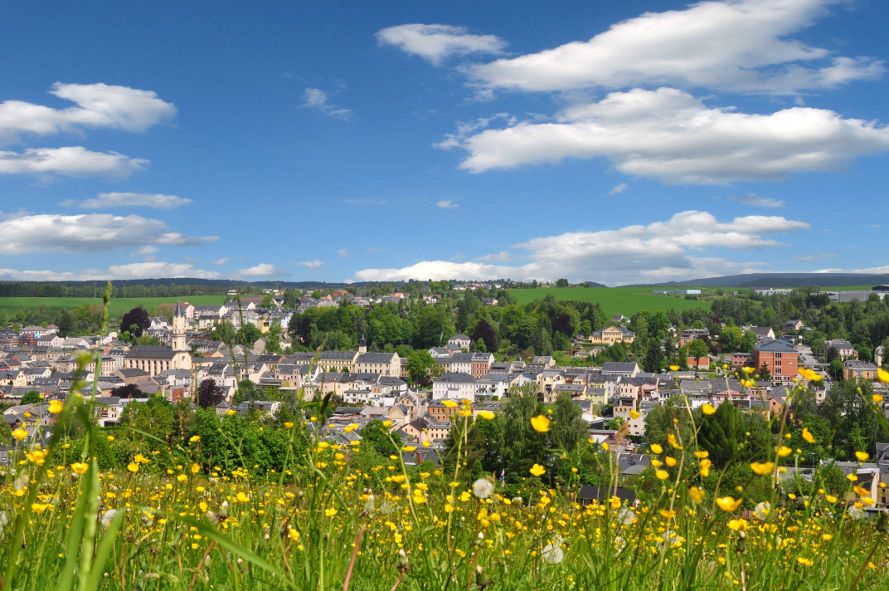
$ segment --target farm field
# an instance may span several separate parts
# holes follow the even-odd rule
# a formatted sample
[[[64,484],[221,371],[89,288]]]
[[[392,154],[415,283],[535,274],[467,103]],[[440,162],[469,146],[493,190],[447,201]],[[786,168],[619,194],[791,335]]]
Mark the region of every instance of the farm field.
[[[551,295],[557,300],[568,300],[598,303],[608,317],[619,313],[629,316],[641,310],[655,312],[673,309],[680,311],[692,309],[710,309],[710,301],[687,299],[682,297],[652,294],[652,288],[625,287],[607,288],[578,287],[528,288],[510,289],[509,292],[519,304],[526,304]]]
[[[9,316],[22,309],[44,308],[53,309],[75,308],[86,305],[102,305],[102,298],[62,297],[0,297],[0,313]],[[175,303],[179,301],[187,301],[195,305],[204,305],[223,304],[227,297],[223,295],[196,295],[198,296],[168,297],[125,298],[113,298],[110,303],[110,313],[112,317],[118,317],[133,308],[141,305],[150,311],[155,307],[162,304]]]

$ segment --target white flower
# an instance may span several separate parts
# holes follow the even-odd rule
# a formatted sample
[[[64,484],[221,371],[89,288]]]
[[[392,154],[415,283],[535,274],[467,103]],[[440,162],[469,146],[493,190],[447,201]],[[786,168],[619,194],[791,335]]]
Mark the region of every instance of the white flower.
[[[101,520],[101,525],[106,529],[108,528],[118,512],[116,509],[109,509],[103,513]]]
[[[865,515],[864,511],[860,508],[854,505],[850,505],[847,511],[850,518],[854,520],[858,520],[862,519]]]
[[[362,515],[369,516],[373,514],[375,510],[375,498],[373,494],[369,494],[363,508]]]
[[[762,501],[756,505],[753,511],[753,516],[757,519],[761,521],[765,521],[768,517],[770,513],[771,509],[770,503],[766,501]]]
[[[541,554],[541,558],[546,562],[552,564],[559,564],[564,558],[564,553],[561,547],[562,540],[561,536],[556,535],[552,542],[543,547]]]
[[[474,482],[472,486],[474,495],[478,498],[483,499],[488,499],[493,493],[494,489],[494,485],[489,479],[481,478]]]
[[[632,525],[636,520],[636,515],[632,508],[628,507],[624,507],[618,512],[617,519],[621,525],[626,526]]]

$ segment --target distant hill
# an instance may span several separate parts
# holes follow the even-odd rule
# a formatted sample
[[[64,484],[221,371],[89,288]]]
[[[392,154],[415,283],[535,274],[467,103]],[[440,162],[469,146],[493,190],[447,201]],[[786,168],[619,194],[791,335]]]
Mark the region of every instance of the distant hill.
[[[889,283],[889,274],[833,273],[751,273],[698,279],[680,282],[671,282],[652,284],[645,284],[646,287],[673,287],[684,286],[709,287],[764,288],[781,288],[818,287],[868,286]]]

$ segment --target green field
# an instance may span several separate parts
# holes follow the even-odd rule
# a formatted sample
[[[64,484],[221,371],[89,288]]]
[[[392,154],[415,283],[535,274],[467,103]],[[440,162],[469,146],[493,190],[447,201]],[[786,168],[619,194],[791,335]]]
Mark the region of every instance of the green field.
[[[86,305],[102,305],[102,298],[28,297],[0,297],[0,313],[10,316],[14,315],[18,310],[25,309],[42,308],[53,309],[74,308]],[[110,312],[112,317],[118,317],[133,308],[141,305],[150,311],[155,307],[162,304],[174,304],[178,301],[187,301],[194,305],[205,305],[222,304],[227,298],[223,295],[199,295],[197,296],[129,298],[112,299]]]
[[[653,294],[652,288],[641,288],[621,287],[611,288],[571,287],[561,288],[554,287],[550,288],[536,288],[510,289],[509,293],[521,305],[552,295],[557,300],[568,300],[598,303],[609,318],[619,313],[628,316],[642,310],[651,312],[666,311],[673,309],[680,311],[691,309],[710,309],[710,301],[704,300],[686,299],[682,297]]]

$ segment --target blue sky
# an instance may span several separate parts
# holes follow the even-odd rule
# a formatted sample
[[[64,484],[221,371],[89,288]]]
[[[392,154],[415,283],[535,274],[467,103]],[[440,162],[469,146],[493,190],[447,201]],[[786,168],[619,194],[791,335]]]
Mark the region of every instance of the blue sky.
[[[689,278],[753,271],[889,271],[885,222],[889,147],[885,28],[889,6],[880,0],[744,0],[717,2],[412,2],[293,2],[87,3],[6,3],[0,6],[0,45],[7,58],[0,69],[0,279],[75,279],[185,276],[293,280],[489,279],[498,277],[585,280],[614,284]]]

